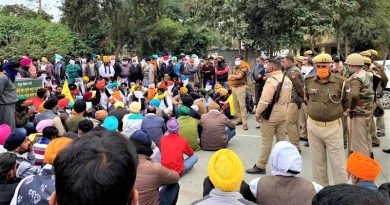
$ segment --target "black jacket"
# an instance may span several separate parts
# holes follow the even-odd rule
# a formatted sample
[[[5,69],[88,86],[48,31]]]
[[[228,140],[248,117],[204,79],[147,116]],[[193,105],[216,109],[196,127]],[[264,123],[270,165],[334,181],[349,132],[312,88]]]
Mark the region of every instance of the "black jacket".
[[[9,205],[13,197],[15,190],[17,186],[20,181],[21,180],[16,178],[10,182],[0,181],[0,205]]]

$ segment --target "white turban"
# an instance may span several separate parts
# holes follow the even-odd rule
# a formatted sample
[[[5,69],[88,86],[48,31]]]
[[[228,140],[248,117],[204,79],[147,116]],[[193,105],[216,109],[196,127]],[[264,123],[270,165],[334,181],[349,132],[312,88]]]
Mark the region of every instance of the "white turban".
[[[297,174],[287,172],[290,171],[288,170],[300,173],[302,168],[302,159],[300,154],[296,147],[289,142],[285,141],[281,141],[277,143],[276,143],[270,154],[269,163],[271,166],[272,171],[272,175],[291,176],[296,176]]]

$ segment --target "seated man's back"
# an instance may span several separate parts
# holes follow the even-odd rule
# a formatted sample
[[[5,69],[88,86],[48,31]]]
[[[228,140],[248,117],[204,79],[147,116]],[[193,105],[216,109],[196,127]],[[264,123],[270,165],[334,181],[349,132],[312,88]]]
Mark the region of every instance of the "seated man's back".
[[[131,204],[137,204],[138,196],[137,192],[133,188],[136,176],[136,171],[138,163],[137,154],[133,145],[122,135],[115,132],[97,131],[91,131],[81,138],[78,138],[59,154],[53,163],[56,177],[56,192],[52,195],[50,204],[67,205],[67,204],[90,205],[95,205],[116,204],[120,205]]]

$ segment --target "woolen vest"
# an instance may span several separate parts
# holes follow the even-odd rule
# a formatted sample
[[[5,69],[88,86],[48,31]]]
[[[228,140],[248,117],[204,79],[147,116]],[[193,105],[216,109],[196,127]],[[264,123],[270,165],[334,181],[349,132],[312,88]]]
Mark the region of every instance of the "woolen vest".
[[[272,176],[271,176],[266,176],[259,179],[257,193],[257,204],[266,205],[311,205],[313,199],[316,193],[312,182],[303,178],[299,177]]]

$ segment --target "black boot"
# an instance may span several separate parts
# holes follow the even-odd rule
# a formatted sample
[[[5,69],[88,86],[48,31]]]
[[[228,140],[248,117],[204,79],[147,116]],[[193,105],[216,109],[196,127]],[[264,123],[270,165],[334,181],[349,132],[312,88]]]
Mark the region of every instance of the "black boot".
[[[247,168],[246,173],[251,174],[266,174],[266,170],[258,167],[255,165],[254,164],[253,168],[248,169]]]
[[[383,149],[382,151],[386,153],[390,154],[390,149]]]

